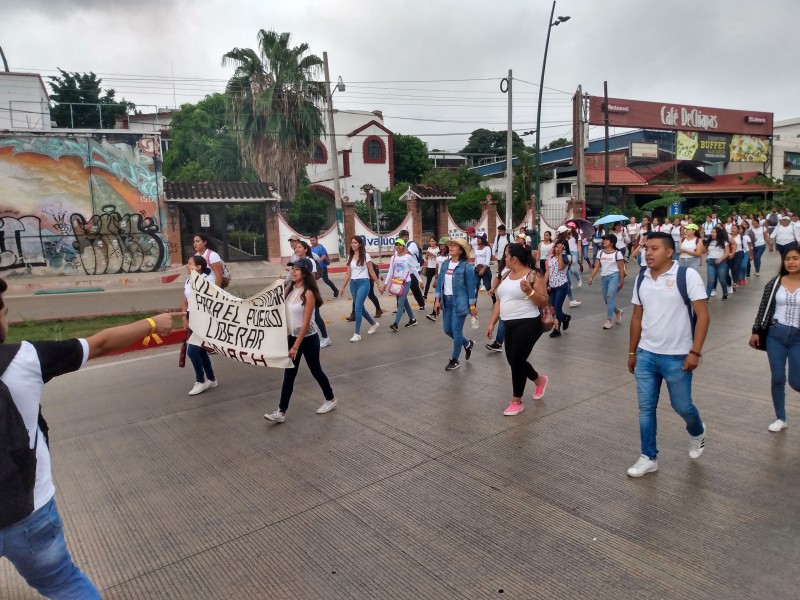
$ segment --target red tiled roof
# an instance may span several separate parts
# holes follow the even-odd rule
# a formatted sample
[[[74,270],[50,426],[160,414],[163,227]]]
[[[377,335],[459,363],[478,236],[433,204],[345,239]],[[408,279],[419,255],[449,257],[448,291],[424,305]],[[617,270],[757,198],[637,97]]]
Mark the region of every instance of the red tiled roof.
[[[264,182],[174,182],[168,181],[163,185],[167,200],[180,199],[217,199],[234,198],[241,199],[248,198],[271,199],[277,197],[277,191],[274,185]]]
[[[626,167],[609,168],[609,185],[637,185],[645,183],[645,179],[630,168]],[[605,169],[601,168],[585,168],[586,183],[592,185],[603,185],[605,181]]]
[[[747,173],[722,175],[713,177],[713,181],[702,183],[679,184],[678,186],[662,185],[634,186],[627,189],[630,194],[657,195],[664,190],[675,189],[681,194],[733,193],[750,192],[760,193],[779,190],[780,188],[752,182],[752,179],[761,174],[758,172],[751,172]]]

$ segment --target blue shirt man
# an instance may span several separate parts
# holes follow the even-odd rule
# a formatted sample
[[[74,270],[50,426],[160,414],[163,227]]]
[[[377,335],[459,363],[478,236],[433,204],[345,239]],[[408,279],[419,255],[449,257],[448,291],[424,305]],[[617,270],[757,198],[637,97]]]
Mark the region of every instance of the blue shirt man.
[[[338,287],[329,279],[328,272],[328,268],[330,261],[326,248],[320,244],[317,236],[310,236],[311,252],[319,256],[318,265],[318,269],[320,274],[320,278],[331,288],[335,299],[339,294]]]

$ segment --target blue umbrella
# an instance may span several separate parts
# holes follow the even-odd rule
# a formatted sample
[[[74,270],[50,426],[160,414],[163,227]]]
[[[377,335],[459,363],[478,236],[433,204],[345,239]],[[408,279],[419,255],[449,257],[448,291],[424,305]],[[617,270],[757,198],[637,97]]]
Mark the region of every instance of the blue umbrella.
[[[603,225],[623,221],[627,221],[630,219],[623,215],[607,215],[595,221],[594,224],[596,226]]]

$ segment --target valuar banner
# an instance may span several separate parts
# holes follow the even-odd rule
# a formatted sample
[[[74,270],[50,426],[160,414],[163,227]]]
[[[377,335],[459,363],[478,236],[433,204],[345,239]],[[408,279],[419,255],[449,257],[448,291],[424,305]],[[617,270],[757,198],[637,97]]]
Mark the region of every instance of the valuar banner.
[[[292,368],[293,364],[288,355],[287,329],[285,315],[284,290],[282,281],[277,281],[254,296],[244,299],[233,296],[205,279],[193,271],[190,278],[189,323],[192,334],[187,343],[215,350],[220,355],[249,365],[279,368]]]

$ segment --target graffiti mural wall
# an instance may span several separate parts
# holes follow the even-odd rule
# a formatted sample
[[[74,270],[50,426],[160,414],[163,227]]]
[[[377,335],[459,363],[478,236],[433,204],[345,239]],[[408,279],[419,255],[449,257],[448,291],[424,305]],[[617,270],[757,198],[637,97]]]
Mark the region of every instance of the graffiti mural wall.
[[[82,134],[32,134],[16,135],[12,132],[0,133],[0,272],[21,269],[38,274],[55,274],[94,275],[156,271],[170,264],[163,224],[166,216],[159,195],[160,159],[160,143],[159,136],[105,131]]]

